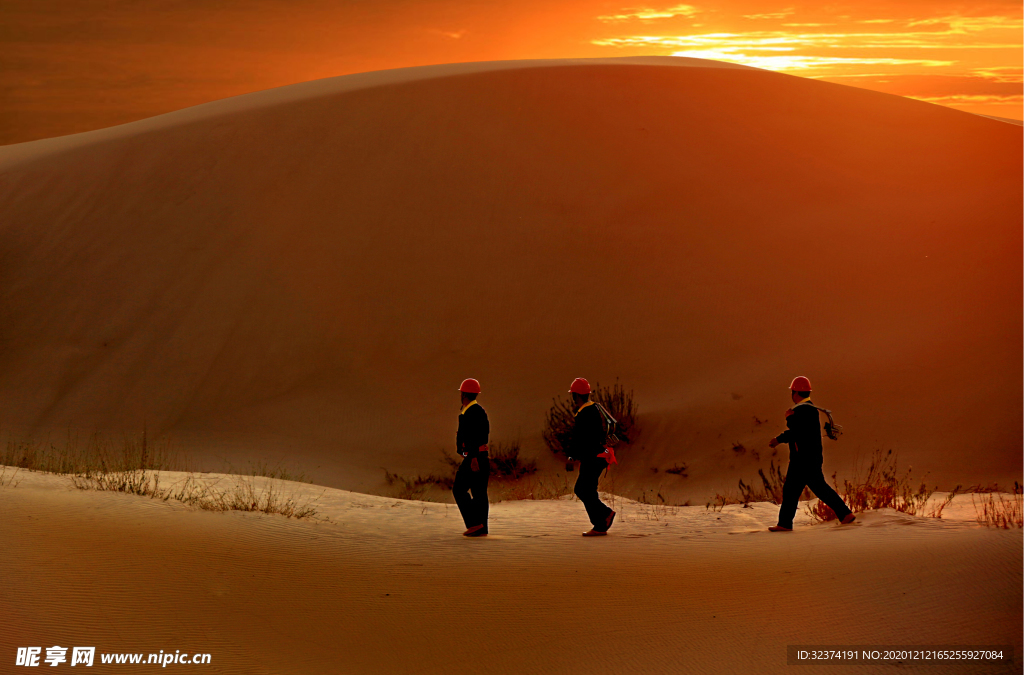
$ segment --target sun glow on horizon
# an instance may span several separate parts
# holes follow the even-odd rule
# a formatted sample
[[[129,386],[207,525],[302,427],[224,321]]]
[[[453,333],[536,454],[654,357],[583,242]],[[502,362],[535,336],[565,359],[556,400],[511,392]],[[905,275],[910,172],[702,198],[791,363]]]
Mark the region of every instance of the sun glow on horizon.
[[[865,0],[825,4],[785,0],[773,5],[760,0],[718,0],[711,6],[695,0],[647,0],[643,2],[595,0],[512,0],[506,3],[472,3],[465,0],[378,0],[372,3],[338,3],[331,0],[261,0],[258,4],[144,1],[114,2],[100,14],[93,3],[64,3],[59,13],[37,0],[8,0],[0,11],[0,64],[0,144],[21,142],[111,126],[223,98],[327,77],[414,66],[482,61],[623,56],[682,56],[724,61],[912,97],[990,116],[1024,118],[1024,82],[1022,76],[1022,8],[1018,0],[982,0],[967,7],[959,0],[917,0],[914,4]]]
[[[692,14],[664,22],[664,31],[614,35],[593,39],[592,44],[625,52],[661,53],[674,56],[715,60],[834,81],[857,77],[857,86],[865,86],[945,105],[976,110],[984,107],[989,113],[1020,118],[1024,99],[1020,65],[1005,65],[1008,54],[1019,64],[1024,23],[1020,15],[940,13],[936,16],[892,18],[833,16],[826,10],[789,8],[773,12],[741,15],[740,21],[728,21],[728,30],[693,30],[706,24],[685,23],[685,18],[700,17],[703,23],[713,13],[694,6]],[[936,76],[942,76],[946,87],[952,87],[956,78],[970,91],[915,91],[909,85],[928,80],[933,90]],[[987,86],[989,91],[974,91]]]

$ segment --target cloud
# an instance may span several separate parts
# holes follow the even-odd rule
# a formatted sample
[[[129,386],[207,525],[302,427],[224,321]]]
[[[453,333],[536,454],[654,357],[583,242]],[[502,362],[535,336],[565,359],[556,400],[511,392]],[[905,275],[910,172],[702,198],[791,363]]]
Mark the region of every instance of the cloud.
[[[975,112],[983,112],[1021,118],[1024,99],[1019,79],[1022,73],[1019,67],[999,68],[967,74],[924,73],[920,72],[898,73],[877,72],[858,74],[811,74],[812,77],[840,84],[846,84]]]
[[[926,59],[908,59],[796,55],[752,55],[736,52],[706,49],[673,52],[672,56],[714,60],[740,64],[775,71],[802,71],[840,66],[864,66],[868,65],[941,67],[952,65],[953,61]]]
[[[606,22],[612,22],[634,20],[650,21],[651,20],[673,18],[678,16],[687,17],[700,13],[696,8],[688,5],[678,5],[673,7],[659,10],[655,9],[643,9],[623,10],[623,13],[612,15],[597,16],[598,20]]]
[[[962,74],[911,72],[913,73],[875,73],[844,74],[826,76],[819,78],[839,83],[849,80],[857,86],[864,86],[902,95],[921,97],[937,97],[961,95],[985,95],[1001,97],[1015,97],[1023,93],[1019,82],[1008,81],[978,73]]]
[[[910,20],[907,25],[911,27],[920,26],[948,26],[950,33],[964,34],[989,30],[1006,29],[1019,32],[1024,26],[1022,19],[1005,16],[985,16],[967,17],[959,15]]]
[[[973,75],[1002,83],[1024,83],[1024,68],[1017,66],[1000,66],[985,68],[973,70]]]
[[[792,7],[778,12],[744,15],[743,18],[754,20],[782,19],[792,15],[796,12]]]
[[[460,39],[466,35],[468,31],[464,29],[456,31],[432,28],[426,30],[432,34],[442,36],[451,39]]]
[[[949,37],[959,37],[959,33],[951,31],[929,31],[878,33],[837,32],[819,33],[777,31],[752,31],[737,33],[716,33],[668,36],[633,36],[595,40],[591,43],[602,46],[647,46],[671,48],[685,47],[703,49],[713,49],[735,52],[743,50],[781,52],[791,52],[799,50],[830,49],[1009,49],[1022,47],[1019,43],[1009,44],[975,41],[949,41]]]
[[[908,96],[911,98],[948,106],[985,104],[992,105],[1020,105],[1024,104],[1024,95],[990,95],[960,94],[958,95],[938,96],[934,97],[922,96]]]

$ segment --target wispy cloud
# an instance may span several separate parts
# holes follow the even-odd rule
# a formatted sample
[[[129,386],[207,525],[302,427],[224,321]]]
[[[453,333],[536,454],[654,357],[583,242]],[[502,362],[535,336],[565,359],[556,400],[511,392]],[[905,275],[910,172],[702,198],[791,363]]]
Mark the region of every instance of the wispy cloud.
[[[948,26],[949,32],[961,34],[973,33],[990,30],[1005,29],[1019,32],[1024,26],[1022,19],[1004,16],[985,16],[967,17],[959,15],[948,16],[920,19],[909,21],[907,25],[911,27],[922,26]]]
[[[873,57],[854,57],[795,55],[755,55],[709,49],[672,52],[672,56],[722,61],[776,71],[804,71],[842,66],[913,66],[940,67],[952,65],[953,61],[926,59],[908,59]]]
[[[968,17],[962,9],[943,9],[932,16],[915,14],[913,6],[872,16],[808,6],[777,8],[729,18],[721,10],[705,12],[699,18],[708,28],[689,23],[687,31],[647,30],[595,38],[591,44],[633,51],[723,61],[839,82],[846,83],[976,112],[984,109],[1000,110],[997,115],[1021,117],[1024,75],[1019,64],[1024,24],[1019,8],[995,15],[1004,8],[991,7]],[[647,19],[657,17],[656,10],[633,10],[602,20]]]
[[[992,69],[977,69],[965,74],[958,71],[948,72],[938,70],[904,69],[901,73],[889,72],[826,74],[819,72],[810,73],[810,77],[889,93],[974,112],[985,112],[1004,117],[1020,118],[1024,99],[1020,80],[1021,67],[997,67]]]
[[[1010,44],[972,41],[952,41],[946,38],[960,34],[953,31],[927,31],[882,33],[874,32],[868,33],[846,32],[815,33],[778,31],[754,31],[737,33],[714,33],[672,36],[633,36],[595,40],[593,44],[618,47],[639,46],[709,49],[727,53],[741,53],[748,51],[790,52],[820,49],[995,49],[1020,48],[1019,42]]]
[[[1024,83],[1024,68],[1017,66],[1000,66],[973,70],[973,75],[998,82],[1007,83]]]
[[[468,31],[463,29],[455,31],[439,29],[427,29],[430,33],[453,39],[460,39],[466,35]]]
[[[999,105],[1014,105],[1018,106],[1024,103],[1024,95],[989,95],[957,94],[959,95],[939,96],[910,96],[908,97],[939,104],[955,106],[960,105],[976,105],[980,104]]]
[[[782,19],[794,14],[796,12],[792,7],[787,9],[772,13],[766,13],[743,15],[743,18],[754,20],[761,20]]]
[[[614,22],[634,20],[648,21],[660,19],[667,19],[677,17],[687,17],[695,15],[698,11],[695,7],[687,5],[678,5],[664,9],[627,9],[618,14],[599,16],[598,20],[605,22]]]

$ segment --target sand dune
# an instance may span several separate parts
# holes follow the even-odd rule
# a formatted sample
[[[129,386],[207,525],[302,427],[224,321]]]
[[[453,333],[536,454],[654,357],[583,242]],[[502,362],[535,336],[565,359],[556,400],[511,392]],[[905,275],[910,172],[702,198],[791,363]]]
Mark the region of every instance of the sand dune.
[[[747,68],[683,59],[464,64],[345,76],[229,99],[111,129],[0,148],[0,416],[4,428],[37,435],[72,428],[166,432],[204,461],[261,457],[295,463],[324,484],[363,491],[380,489],[382,467],[403,471],[427,468],[455,436],[455,387],[464,376],[480,378],[495,440],[519,437],[536,453],[545,409],[577,375],[607,383],[617,377],[636,392],[646,430],[638,448],[621,453],[620,484],[625,491],[658,482],[668,494],[700,496],[754,474],[759,462],[731,447],[761,448],[780,428],[789,378],[802,373],[817,383],[816,400],[838,412],[848,434],[825,452],[827,472],[889,447],[941,485],[1019,479],[1022,453],[1021,128],[904,98]],[[662,480],[664,467],[688,461],[691,477]]]
[[[220,673],[784,673],[787,644],[1014,645],[1017,660],[1003,669],[975,664],[943,664],[927,672],[985,673],[1019,672],[1022,628],[1021,532],[983,529],[955,502],[942,522],[888,511],[864,514],[854,526],[810,525],[801,513],[794,534],[774,535],[763,529],[775,515],[774,505],[733,506],[718,514],[697,506],[660,510],[619,499],[620,517],[611,536],[597,541],[577,535],[587,522],[581,504],[570,501],[500,503],[492,506],[491,538],[463,539],[455,507],[292,485],[320,498],[322,522],[296,522],[277,516],[189,511],[186,507],[129,495],[75,491],[64,478],[21,472],[18,487],[1,487],[3,591],[0,595],[0,650],[6,659],[20,646],[96,646],[98,653],[202,652],[212,656],[204,671]],[[848,673],[851,666],[811,667],[810,673]],[[96,663],[98,673],[125,669]]]

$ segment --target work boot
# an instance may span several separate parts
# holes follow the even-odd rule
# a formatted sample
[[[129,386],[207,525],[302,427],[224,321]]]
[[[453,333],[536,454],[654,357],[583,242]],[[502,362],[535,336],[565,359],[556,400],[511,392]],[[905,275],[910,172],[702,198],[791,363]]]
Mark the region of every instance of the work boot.
[[[850,513],[841,520],[841,523],[844,525],[850,524],[850,523],[854,522],[856,518],[853,513]]]
[[[784,526],[775,525],[777,526],[771,526],[767,529],[772,532],[793,532],[792,528],[782,527]]]
[[[487,533],[484,527],[484,525],[480,524],[471,527],[464,532],[463,536],[471,537],[486,536]]]
[[[606,519],[604,530],[606,533],[608,529],[609,530],[614,520],[616,513],[615,511],[610,511],[610,512]]]
[[[594,529],[589,530],[589,531],[582,533],[582,536],[603,536],[607,535],[607,532]]]

